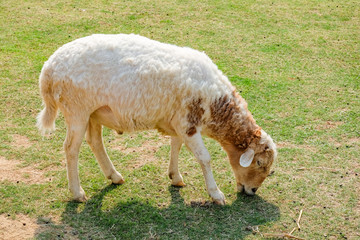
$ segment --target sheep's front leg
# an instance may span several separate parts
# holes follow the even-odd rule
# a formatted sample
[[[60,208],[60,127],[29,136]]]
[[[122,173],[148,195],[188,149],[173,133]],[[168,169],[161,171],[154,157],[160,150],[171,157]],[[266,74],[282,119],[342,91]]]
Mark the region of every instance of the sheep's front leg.
[[[105,176],[109,179],[111,179],[112,183],[117,184],[123,184],[124,180],[121,174],[117,171],[116,170],[109,157],[105,149],[102,138],[102,125],[98,124],[96,121],[91,118],[90,118],[86,134],[86,140],[87,142],[90,146],[103,172]]]
[[[80,182],[78,170],[78,156],[80,147],[85,133],[86,127],[86,123],[80,124],[82,123],[76,124],[70,123],[67,127],[67,132],[66,139],[64,143],[64,148],[66,156],[67,165],[67,169],[68,183],[70,191],[73,195],[74,200],[82,202],[86,201],[86,197],[84,191],[80,185]]]
[[[179,172],[178,167],[178,159],[180,150],[183,142],[182,142],[181,138],[176,136],[172,136],[171,139],[171,149],[170,160],[169,169],[168,171],[169,177],[172,181],[171,185],[181,187],[185,186],[185,184],[181,175]]]
[[[211,157],[205,146],[201,137],[201,135],[199,132],[190,137],[188,136],[184,137],[184,141],[186,145],[192,153],[193,153],[200,164],[203,172],[208,193],[212,198],[216,204],[223,205],[225,204],[225,197],[223,193],[218,188],[214,178],[213,175],[210,164]]]

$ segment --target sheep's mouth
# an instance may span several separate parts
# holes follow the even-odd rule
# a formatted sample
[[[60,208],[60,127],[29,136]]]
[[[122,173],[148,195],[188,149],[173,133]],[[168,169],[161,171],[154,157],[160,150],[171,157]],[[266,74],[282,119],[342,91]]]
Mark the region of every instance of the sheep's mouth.
[[[257,190],[257,188],[255,188],[247,187],[242,184],[238,184],[237,187],[238,192],[242,193],[246,193],[244,194],[251,196],[255,195],[255,193]]]
[[[245,188],[247,187],[243,188],[246,190],[244,191],[245,193],[246,194],[250,196],[256,195],[255,194],[255,193],[257,189],[255,188]],[[254,189],[256,190],[253,190]]]

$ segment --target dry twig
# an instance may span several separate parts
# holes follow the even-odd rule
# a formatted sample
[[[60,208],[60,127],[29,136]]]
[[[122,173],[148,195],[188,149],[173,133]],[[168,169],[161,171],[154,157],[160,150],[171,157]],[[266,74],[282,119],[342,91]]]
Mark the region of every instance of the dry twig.
[[[264,233],[263,236],[265,237],[280,238],[293,239],[300,240],[304,240],[303,238],[297,237],[292,235],[294,231],[298,228],[300,231],[300,222],[303,211],[301,208],[298,219],[296,220],[297,228],[296,227],[292,229],[293,230],[289,233],[277,234],[272,234]]]
[[[288,234],[290,235],[296,230],[296,226],[295,228],[293,228],[291,232]]]
[[[305,240],[302,238],[300,238],[287,233],[283,233],[285,234],[262,234],[266,237],[279,238],[295,239],[298,240]]]
[[[297,225],[299,230],[301,229],[300,224],[300,220],[303,212],[302,208],[299,214],[299,216],[296,222]]]

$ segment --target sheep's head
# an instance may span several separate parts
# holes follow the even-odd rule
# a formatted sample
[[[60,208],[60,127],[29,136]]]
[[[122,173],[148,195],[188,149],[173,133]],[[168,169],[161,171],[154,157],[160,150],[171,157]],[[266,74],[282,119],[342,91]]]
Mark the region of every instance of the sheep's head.
[[[254,195],[257,190],[265,179],[269,174],[270,168],[272,164],[276,158],[277,154],[276,147],[272,139],[265,131],[261,130],[261,134],[260,138],[250,144],[248,148],[244,150],[232,144],[223,144],[224,149],[227,153],[236,178],[238,191],[245,191],[246,194],[250,195]]]

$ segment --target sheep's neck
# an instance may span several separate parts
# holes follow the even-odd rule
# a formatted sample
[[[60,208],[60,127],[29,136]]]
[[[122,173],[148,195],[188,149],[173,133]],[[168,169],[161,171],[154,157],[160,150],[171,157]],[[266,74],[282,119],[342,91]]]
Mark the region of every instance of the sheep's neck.
[[[208,135],[216,140],[221,143],[231,143],[235,145],[240,148],[247,148],[254,138],[261,136],[260,127],[256,123],[253,117],[247,108],[247,104],[243,98],[235,92],[231,97],[225,96],[218,99],[210,105],[211,117],[209,122],[205,125],[208,130]]]

